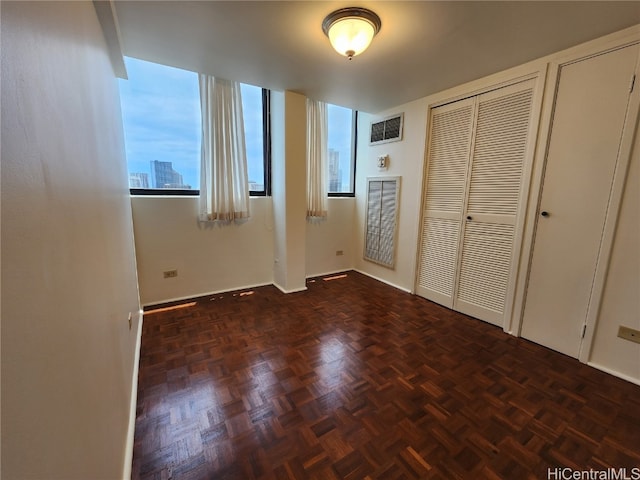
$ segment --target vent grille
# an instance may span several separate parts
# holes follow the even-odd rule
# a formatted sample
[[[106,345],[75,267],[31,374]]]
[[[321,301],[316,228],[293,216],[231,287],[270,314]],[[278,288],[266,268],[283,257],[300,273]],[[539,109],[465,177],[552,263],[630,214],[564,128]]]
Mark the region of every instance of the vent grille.
[[[393,268],[394,264],[396,220],[399,185],[399,177],[387,177],[385,178],[369,178],[367,193],[367,218],[364,258],[388,267]]]
[[[376,144],[385,143],[402,140],[403,124],[403,113],[402,113],[371,124],[370,144]]]

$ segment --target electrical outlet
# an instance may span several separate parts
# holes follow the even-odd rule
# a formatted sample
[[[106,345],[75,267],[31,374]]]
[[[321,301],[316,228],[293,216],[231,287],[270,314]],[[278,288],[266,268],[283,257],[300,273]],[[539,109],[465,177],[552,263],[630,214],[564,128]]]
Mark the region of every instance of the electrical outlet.
[[[176,270],[167,270],[169,271],[164,271],[163,274],[164,278],[170,278],[177,277],[178,275],[178,271]]]
[[[388,154],[383,156],[379,156],[377,160],[377,165],[379,169],[383,170],[387,168],[388,166],[389,158]]]
[[[631,328],[620,325],[618,333],[618,337],[640,344],[640,330],[636,330]]]
[[[132,328],[132,314],[130,311],[128,315],[128,320],[129,330],[133,329]]]
[[[343,250],[337,250],[335,254],[337,255],[335,256],[340,256],[344,255],[344,254]]]

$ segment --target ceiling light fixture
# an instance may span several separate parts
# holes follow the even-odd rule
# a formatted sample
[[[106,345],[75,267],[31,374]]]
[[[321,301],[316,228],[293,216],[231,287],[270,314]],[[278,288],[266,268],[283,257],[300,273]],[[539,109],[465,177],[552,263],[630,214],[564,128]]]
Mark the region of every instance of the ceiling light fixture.
[[[358,7],[350,7],[337,10],[329,14],[324,20],[322,24],[322,28],[324,32],[328,37],[334,49],[340,54],[346,56],[350,60],[355,56],[363,52],[369,45],[374,37],[379,31],[381,27],[381,21],[377,14],[370,10]]]

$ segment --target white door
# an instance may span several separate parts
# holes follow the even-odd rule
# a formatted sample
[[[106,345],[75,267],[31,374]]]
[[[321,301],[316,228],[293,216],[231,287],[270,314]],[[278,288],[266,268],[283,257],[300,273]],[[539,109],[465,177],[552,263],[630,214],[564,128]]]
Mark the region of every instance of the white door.
[[[448,307],[500,326],[504,323],[505,304],[513,276],[514,252],[519,235],[517,221],[522,197],[527,159],[531,157],[530,132],[534,81],[528,80],[470,98],[432,109],[428,150],[427,178],[424,195],[420,253],[416,293]]]
[[[534,81],[530,80],[478,96],[475,133],[473,142],[460,248],[457,284],[453,309],[502,327],[509,288],[514,275],[513,260],[518,236],[517,219],[523,190],[523,180],[529,180],[525,174],[526,160],[531,157],[530,140],[530,130]]]
[[[562,66],[559,72],[559,80],[550,136],[523,318],[521,336],[576,358],[579,356],[601,243],[615,168],[630,95],[630,86],[640,50],[638,44]]]
[[[475,107],[475,99],[471,98],[431,109],[429,140],[427,155],[427,178],[424,194],[420,253],[416,291],[419,295],[452,309],[455,283],[462,214],[464,206],[466,182]]]

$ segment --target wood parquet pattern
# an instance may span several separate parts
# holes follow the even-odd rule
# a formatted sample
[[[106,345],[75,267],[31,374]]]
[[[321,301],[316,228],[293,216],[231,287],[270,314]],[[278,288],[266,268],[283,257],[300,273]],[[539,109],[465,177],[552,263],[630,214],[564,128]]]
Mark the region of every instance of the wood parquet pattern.
[[[528,341],[507,335],[500,329],[403,292],[354,272],[348,272],[346,277],[328,281],[319,278],[308,281],[308,291],[286,295],[271,286],[201,298],[191,307],[145,314],[142,338],[133,467],[134,479],[329,479],[547,479],[549,468],[570,468],[578,470],[640,467],[640,388]]]

